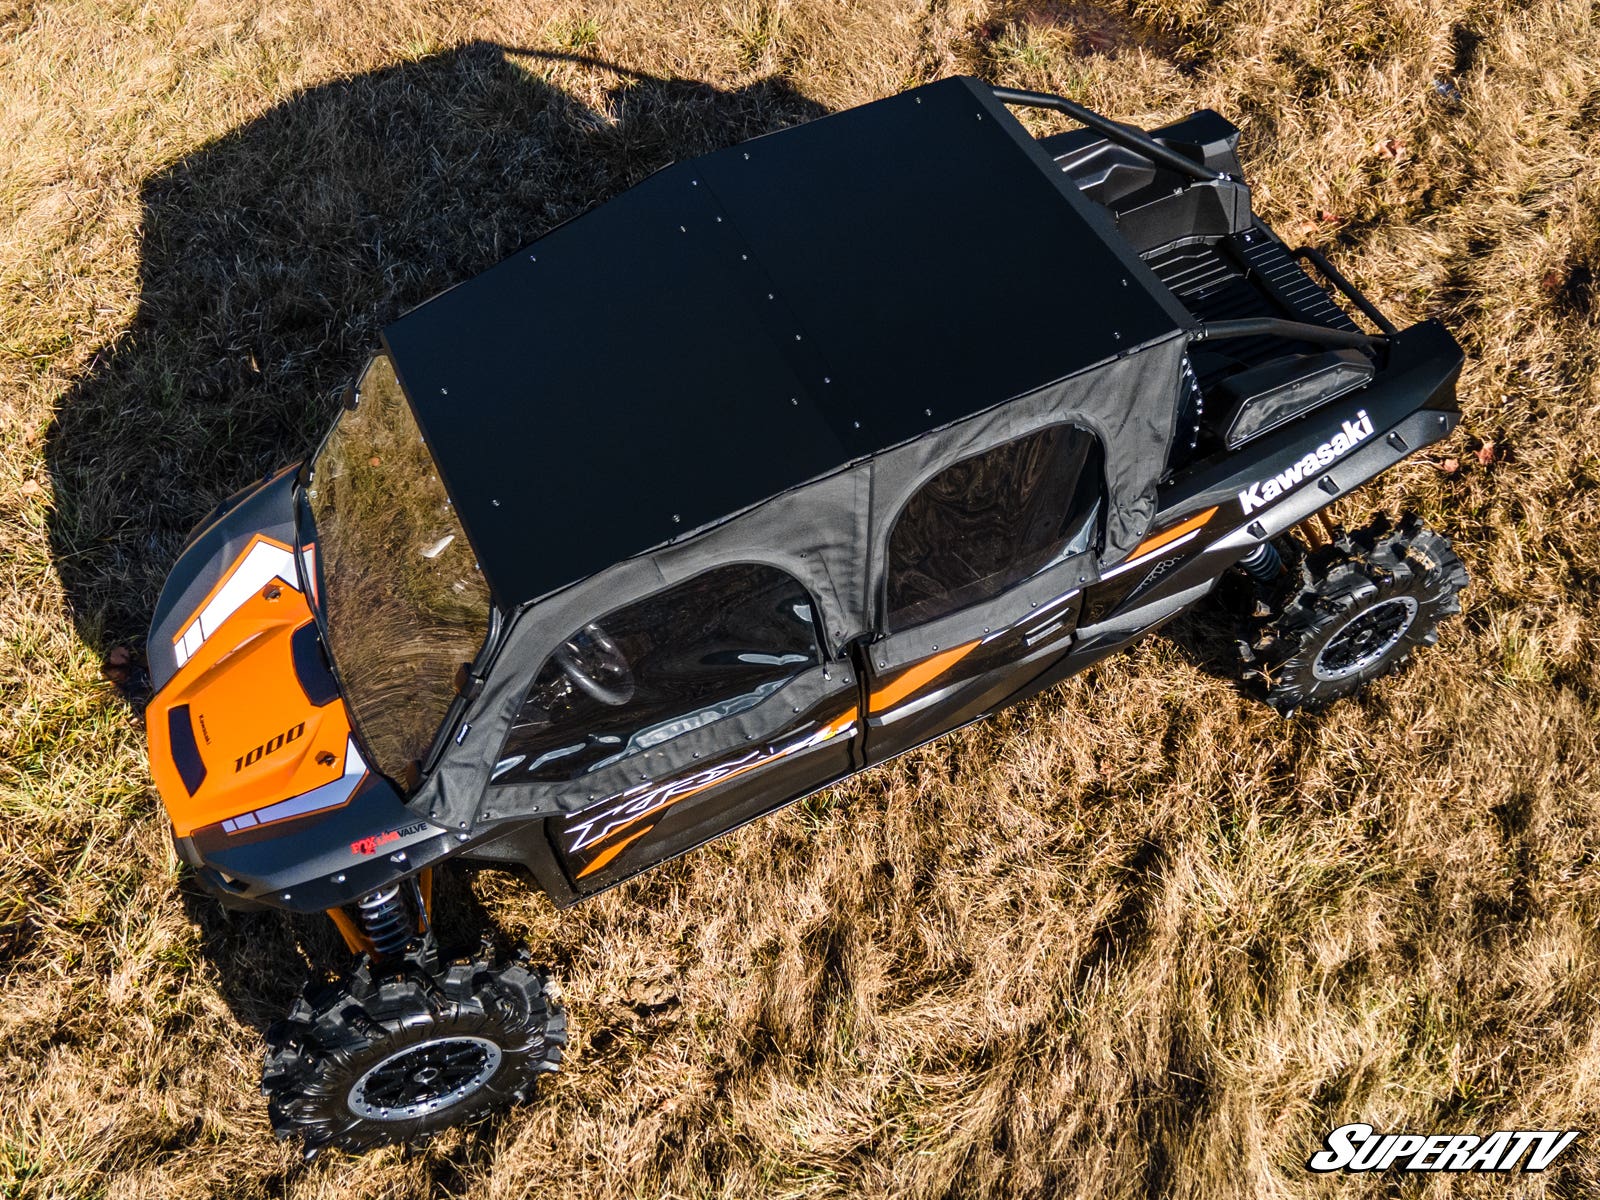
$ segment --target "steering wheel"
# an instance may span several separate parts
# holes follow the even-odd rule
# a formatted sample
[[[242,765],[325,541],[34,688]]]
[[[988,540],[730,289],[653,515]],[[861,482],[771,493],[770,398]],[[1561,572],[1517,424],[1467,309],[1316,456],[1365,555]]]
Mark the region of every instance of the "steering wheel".
[[[634,678],[626,657],[613,640],[598,624],[590,622],[555,649],[553,657],[576,686],[599,703],[613,707],[625,705],[632,699],[635,688]]]

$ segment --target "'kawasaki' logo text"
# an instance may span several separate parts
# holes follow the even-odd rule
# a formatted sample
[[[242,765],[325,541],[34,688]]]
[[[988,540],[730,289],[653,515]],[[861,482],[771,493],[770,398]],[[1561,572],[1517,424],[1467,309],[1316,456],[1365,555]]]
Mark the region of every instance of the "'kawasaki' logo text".
[[[1543,1172],[1578,1136],[1577,1130],[1500,1130],[1485,1136],[1466,1134],[1377,1134],[1372,1126],[1354,1122],[1334,1129],[1325,1139],[1324,1148],[1311,1156],[1307,1165],[1314,1172],[1378,1172],[1392,1169],[1414,1172],[1509,1172],[1519,1167],[1526,1172]]]
[[[1268,479],[1254,483],[1251,487],[1238,493],[1244,514],[1248,514],[1278,498],[1344,455],[1374,432],[1373,423],[1364,408],[1358,412],[1354,420],[1344,421],[1340,432],[1305,455],[1286,470]]]

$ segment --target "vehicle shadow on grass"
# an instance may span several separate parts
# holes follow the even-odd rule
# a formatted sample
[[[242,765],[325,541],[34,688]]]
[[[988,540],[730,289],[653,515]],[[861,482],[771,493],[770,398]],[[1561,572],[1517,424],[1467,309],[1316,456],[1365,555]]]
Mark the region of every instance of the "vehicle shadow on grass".
[[[577,56],[476,44],[307,90],[146,180],[142,187],[140,294],[136,316],[64,399],[47,434],[46,456],[56,498],[49,528],[52,553],[82,639],[96,650],[137,711],[145,696],[122,648],[142,646],[155,600],[188,530],[225,496],[311,451],[335,411],[335,399],[388,322],[435,293],[492,265],[556,225],[669,163],[822,115],[824,110],[776,78],[735,90],[643,75]],[[312,960],[337,951],[337,939],[275,918],[225,915],[196,891],[190,906],[241,1016],[260,1026],[298,982],[298,955],[283,956],[295,979],[264,978],[263,943],[295,944]],[[604,103],[592,109],[551,80],[587,73],[604,90]]]

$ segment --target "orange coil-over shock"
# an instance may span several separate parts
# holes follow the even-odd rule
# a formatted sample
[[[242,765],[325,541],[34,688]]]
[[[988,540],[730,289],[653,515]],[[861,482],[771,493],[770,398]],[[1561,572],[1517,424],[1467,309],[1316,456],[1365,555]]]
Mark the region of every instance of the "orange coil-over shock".
[[[354,917],[347,906],[326,910],[351,952],[367,955],[376,960],[400,957],[417,937],[427,938],[431,931],[432,868],[426,868],[408,880],[376,889],[356,900]]]
[[[1294,526],[1293,530],[1313,549],[1319,549],[1332,543],[1336,537],[1336,532],[1324,513],[1320,511],[1312,514]]]

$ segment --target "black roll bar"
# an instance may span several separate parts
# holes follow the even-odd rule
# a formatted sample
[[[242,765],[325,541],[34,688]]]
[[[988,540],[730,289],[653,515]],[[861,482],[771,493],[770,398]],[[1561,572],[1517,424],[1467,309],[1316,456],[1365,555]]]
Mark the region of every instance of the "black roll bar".
[[[1335,329],[1309,323],[1266,317],[1215,322],[1201,325],[1190,334],[1190,342],[1259,336],[1274,336],[1336,347],[1373,350],[1375,346],[1388,340],[1387,335],[1374,335]]]
[[[1143,131],[1118,123],[1066,98],[1049,94],[995,87],[992,94],[1003,104],[1051,109],[1065,113],[1083,125],[1153,161],[1202,181],[1216,181],[1230,178],[1163,145]]]

